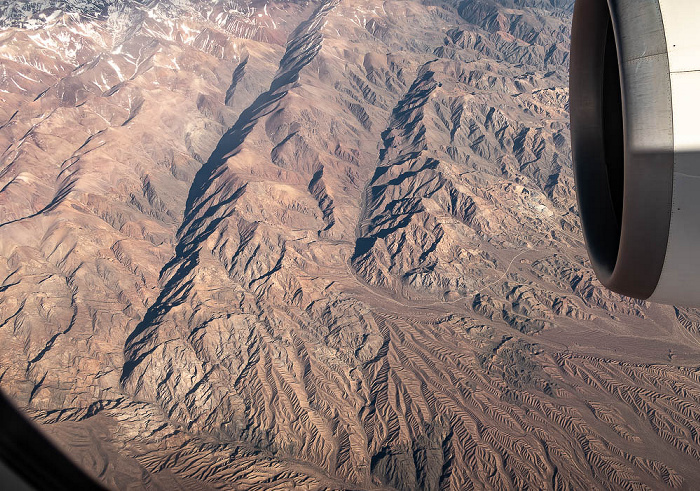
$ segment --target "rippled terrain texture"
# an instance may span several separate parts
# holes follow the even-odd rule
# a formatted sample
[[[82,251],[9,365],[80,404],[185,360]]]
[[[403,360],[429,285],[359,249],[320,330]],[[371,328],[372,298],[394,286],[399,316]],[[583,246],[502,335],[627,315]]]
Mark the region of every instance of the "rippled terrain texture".
[[[319,1],[172,0],[4,2],[0,10],[0,385],[64,450],[110,487],[160,489],[691,489],[700,483],[700,313],[631,300],[605,291],[594,277],[583,246],[572,178],[567,95],[571,0],[333,0]]]

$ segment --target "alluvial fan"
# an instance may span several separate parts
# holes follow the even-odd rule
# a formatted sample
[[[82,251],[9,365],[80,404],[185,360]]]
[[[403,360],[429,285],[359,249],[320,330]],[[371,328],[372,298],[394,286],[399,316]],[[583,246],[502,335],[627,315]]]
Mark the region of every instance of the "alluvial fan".
[[[691,488],[700,478],[700,312],[628,300],[601,288],[586,257],[575,203],[570,152],[567,81],[572,0],[379,0],[273,1],[125,1],[4,2],[0,14],[0,386],[70,455],[110,487],[233,489],[648,489]]]

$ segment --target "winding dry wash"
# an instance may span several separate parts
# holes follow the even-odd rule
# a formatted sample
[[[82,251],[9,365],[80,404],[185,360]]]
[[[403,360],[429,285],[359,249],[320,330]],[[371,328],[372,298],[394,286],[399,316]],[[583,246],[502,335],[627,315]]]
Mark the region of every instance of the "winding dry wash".
[[[64,0],[62,2],[0,2],[0,386],[69,454],[108,486],[122,489],[693,489],[700,481],[700,312],[627,300],[603,289],[595,279],[583,246],[573,190],[567,106],[567,74],[572,0],[328,0],[324,1]]]

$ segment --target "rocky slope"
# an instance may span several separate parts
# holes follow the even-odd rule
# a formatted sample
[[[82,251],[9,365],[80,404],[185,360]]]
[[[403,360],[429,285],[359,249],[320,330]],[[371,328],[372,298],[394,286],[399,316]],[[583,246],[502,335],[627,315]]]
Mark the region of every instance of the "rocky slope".
[[[700,477],[700,313],[628,300],[601,289],[587,262],[575,207],[567,113],[567,69],[572,1],[386,1],[254,2],[165,0],[109,2],[7,2],[3,7],[0,54],[0,386],[76,459],[111,487],[265,489],[690,488]]]

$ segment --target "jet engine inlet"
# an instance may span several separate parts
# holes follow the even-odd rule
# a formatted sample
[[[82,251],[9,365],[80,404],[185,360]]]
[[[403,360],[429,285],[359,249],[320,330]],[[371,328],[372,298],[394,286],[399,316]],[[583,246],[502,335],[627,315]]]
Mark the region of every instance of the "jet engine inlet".
[[[697,94],[700,84],[700,40],[696,34],[700,26],[700,5],[694,0],[576,0],[572,33],[570,84],[570,101],[572,146],[579,207],[584,234],[591,261],[600,280],[609,289],[632,297],[660,302],[695,306],[700,304],[700,187],[700,133],[696,130],[700,104]]]

